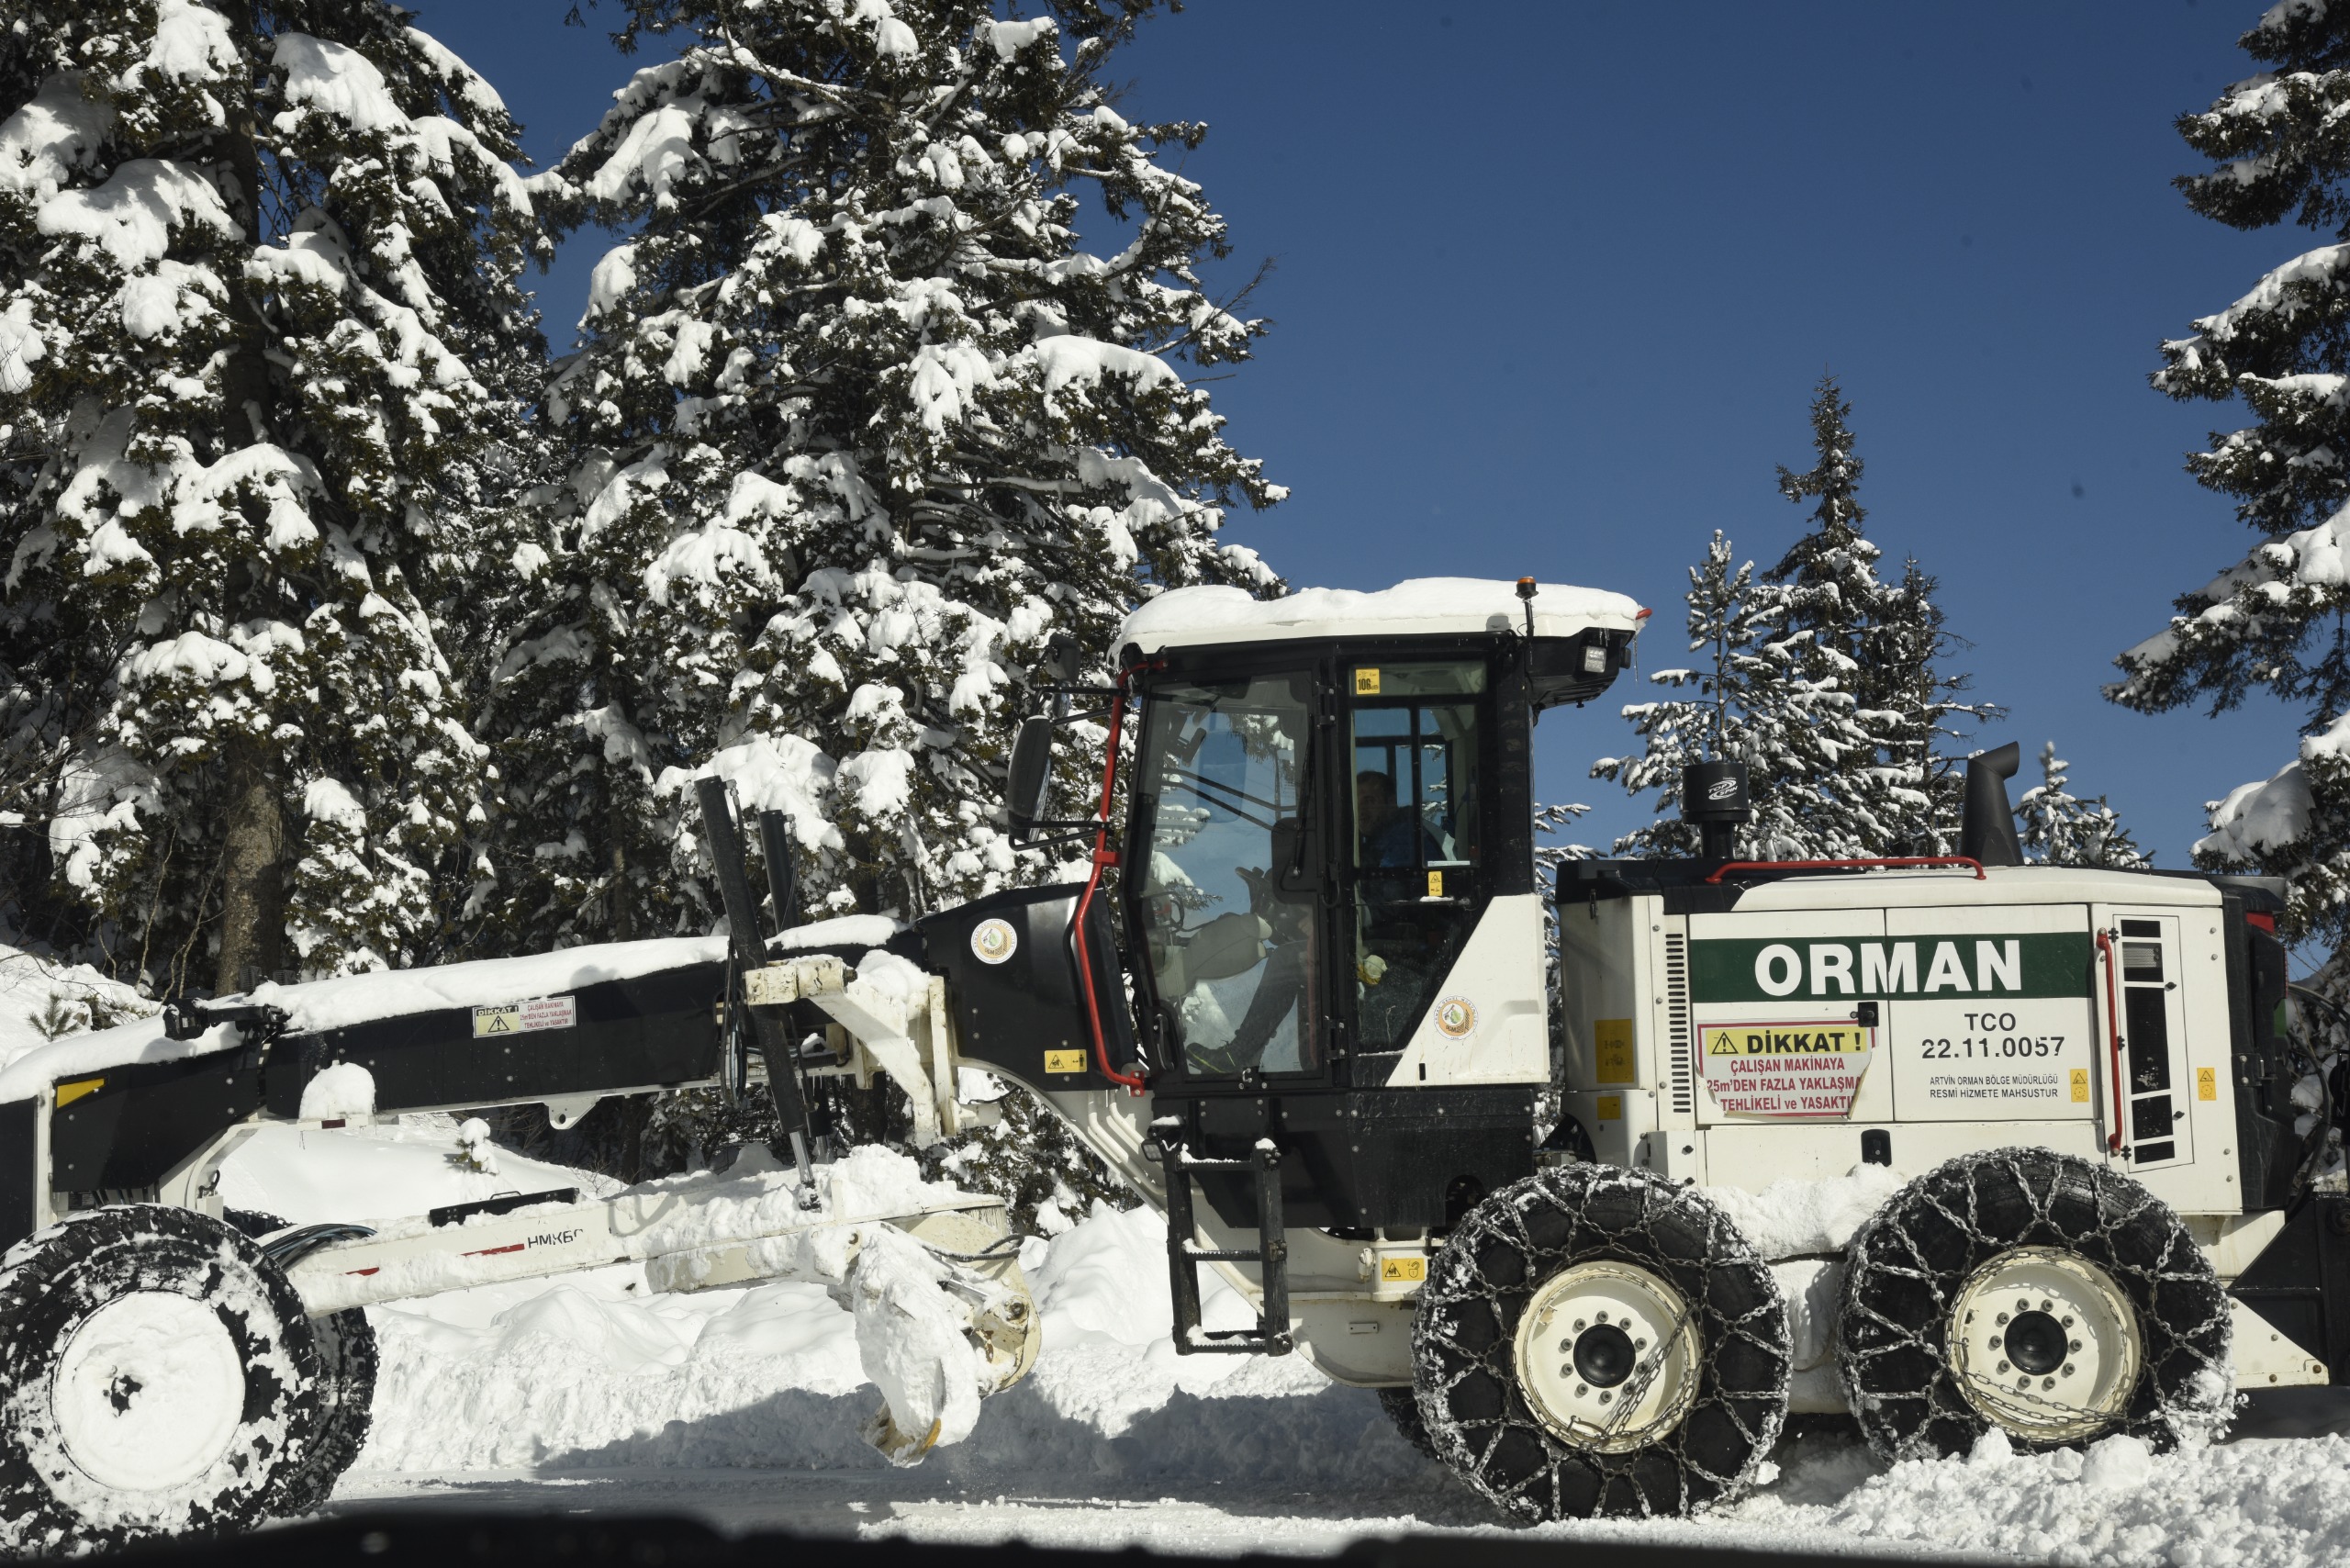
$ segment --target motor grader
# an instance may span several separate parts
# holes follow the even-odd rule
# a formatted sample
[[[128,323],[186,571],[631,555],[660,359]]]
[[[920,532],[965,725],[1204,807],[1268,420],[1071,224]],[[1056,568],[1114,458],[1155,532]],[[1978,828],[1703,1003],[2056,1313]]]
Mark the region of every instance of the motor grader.
[[[221,999],[182,1014],[183,1047],[0,1075],[0,1349],[47,1391],[0,1396],[0,1518],[142,1484],[128,1444],[84,1409],[89,1464],[55,1417],[110,1387],[88,1323],[169,1283],[95,1288],[34,1355],[13,1282],[105,1249],[139,1256],[160,1204],[262,1294],[287,1285],[275,1338],[215,1358],[364,1405],[342,1342],[364,1335],[357,1304],[461,1282],[500,1257],[518,1274],[668,1252],[609,1204],[573,1226],[563,1196],[372,1237],[304,1226],[246,1241],[218,1216],[217,1165],[244,1128],[331,1109],[305,1096],[354,1068],[374,1083],[370,1111],[538,1103],[568,1118],[601,1095],[766,1077],[801,1194],[817,1193],[827,1143],[806,1085],[828,1073],[897,1085],[925,1143],[967,1124],[975,1069],[1028,1088],[1168,1222],[1174,1343],[1182,1353],[1300,1353],[1336,1381],[1376,1390],[1406,1434],[1517,1518],[1689,1513],[1749,1485],[1793,1411],[1847,1412],[1882,1455],[1958,1454],[1995,1428],[2026,1448],[2130,1433],[2166,1445],[2222,1426],[2237,1392],[2350,1377],[2350,1202],[2341,1180],[2342,1073],[2322,1071],[2276,933],[2282,887],[2259,878],[2022,866],[2005,792],[2012,745],[1971,762],[1960,855],[1792,863],[1741,856],[1747,779],[1730,762],[1691,768],[1683,801],[1703,846],[1692,859],[1568,861],[1544,888],[1533,846],[1532,728],[1543,711],[1597,699],[1628,665],[1645,611],[1622,596],[1550,585],[1430,578],[1377,593],[1171,590],[1131,615],[1091,686],[1080,649],[1056,648],[1053,709],[1024,722],[1008,767],[1009,826],[1026,844],[1079,846],[1083,879],[1001,893],[878,931],[794,925],[790,843],[780,817],[760,819],[777,936],[762,925],[725,787],[705,779],[702,802],[730,929],[716,947],[588,949],[621,979],[551,986],[518,969],[440,984],[466,1005],[306,1027],[292,996]],[[1001,1212],[973,1202],[962,1230],[928,1247],[992,1390],[1035,1356],[1035,1314],[1002,1249]],[[734,1282],[783,1271],[775,1236],[701,1236],[697,1261],[661,1264],[667,1283]],[[1103,741],[1098,790],[1051,815],[1055,734],[1079,720]],[[1256,1320],[1225,1329],[1202,1322],[1202,1269],[1238,1290]],[[1853,1204],[1866,1207],[1842,1230],[1773,1218]],[[794,1236],[826,1223],[812,1198],[767,1227]],[[892,1421],[880,1438],[903,1456],[932,1439]]]

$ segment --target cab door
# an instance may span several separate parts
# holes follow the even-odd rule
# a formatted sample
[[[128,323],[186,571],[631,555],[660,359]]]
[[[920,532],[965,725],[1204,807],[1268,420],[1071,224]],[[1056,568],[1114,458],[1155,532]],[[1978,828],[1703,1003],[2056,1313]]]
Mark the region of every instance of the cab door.
[[[2098,1003],[2105,1025],[2100,1076],[2103,1081],[2098,1116],[2107,1123],[2107,1148],[2126,1169],[2143,1171],[2192,1163],[2193,1155],[2180,924],[2177,914],[2097,906],[2094,917],[2099,973]]]

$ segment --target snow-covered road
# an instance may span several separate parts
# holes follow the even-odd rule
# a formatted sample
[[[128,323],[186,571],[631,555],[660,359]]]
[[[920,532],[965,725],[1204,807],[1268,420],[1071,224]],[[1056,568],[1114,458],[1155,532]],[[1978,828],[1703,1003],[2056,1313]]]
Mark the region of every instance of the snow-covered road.
[[[1027,1382],[987,1402],[972,1437],[909,1470],[890,1470],[856,1434],[879,1398],[860,1370],[851,1319],[818,1285],[788,1282],[684,1296],[648,1296],[633,1266],[371,1310],[384,1356],[373,1437],[333,1504],[341,1511],[461,1508],[686,1515],[725,1529],[907,1536],[922,1540],[1327,1554],[1361,1537],[1434,1530],[1519,1534],[1393,1432],[1372,1394],[1331,1384],[1299,1359],[1179,1358],[1172,1352],[1161,1225],[1150,1213],[1100,1211],[1024,1256],[1044,1316],[1046,1351]],[[2290,1568],[2350,1560],[2350,1389],[2266,1394],[2224,1443],[2196,1452],[2153,1456],[2131,1438],[2048,1455],[2015,1456],[1996,1438],[1969,1460],[1884,1467],[1841,1430],[1814,1428],[1781,1444],[1775,1475],[1733,1507],[1695,1521],[1546,1527],[1539,1535],[1699,1540],[1803,1550],[2209,1568]],[[504,1191],[570,1184],[576,1174],[513,1159],[494,1178],[454,1160],[451,1128],[422,1121],[347,1136],[270,1129],[239,1153],[223,1178],[229,1202],[303,1219],[406,1213]],[[1248,1315],[1227,1293],[1209,1295],[1211,1326],[1237,1326]]]

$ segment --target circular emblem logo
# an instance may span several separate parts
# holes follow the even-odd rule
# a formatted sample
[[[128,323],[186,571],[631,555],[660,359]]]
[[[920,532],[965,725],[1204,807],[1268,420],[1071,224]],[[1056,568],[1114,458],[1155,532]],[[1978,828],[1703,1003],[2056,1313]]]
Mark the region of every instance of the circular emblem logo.
[[[1000,918],[984,921],[975,928],[970,938],[970,946],[975,956],[984,963],[995,965],[1003,963],[1015,954],[1018,945],[1017,934],[1010,923]]]
[[[1474,1031],[1478,1015],[1473,1003],[1463,998],[1447,998],[1438,1003],[1435,1019],[1439,1031],[1449,1038],[1457,1039],[1464,1038]]]

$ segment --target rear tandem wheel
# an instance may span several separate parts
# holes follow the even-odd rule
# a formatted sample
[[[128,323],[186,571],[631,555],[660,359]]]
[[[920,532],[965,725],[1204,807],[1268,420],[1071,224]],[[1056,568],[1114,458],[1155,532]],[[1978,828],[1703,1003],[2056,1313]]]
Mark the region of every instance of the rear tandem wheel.
[[[2126,1431],[2163,1448],[2218,1430],[2231,1407],[2229,1304],[2207,1259],[2174,1212],[2128,1175],[2043,1148],[2008,1148],[1961,1156],[1907,1186],[1886,1204],[1852,1238],[1838,1330],[1840,1371],[1864,1438],[1879,1455],[1897,1459],[1962,1454],[1995,1425],[2026,1448],[2051,1448]]]
[[[328,1501],[337,1483],[359,1456],[372,1426],[372,1406],[380,1360],[374,1328],[364,1308],[352,1308],[308,1320],[319,1354],[318,1387],[320,1408],[319,1428],[314,1439],[293,1459],[293,1469],[272,1510],[276,1517],[292,1518],[316,1511]],[[265,1213],[230,1208],[224,1215],[229,1225],[256,1240],[286,1227],[284,1219]]]
[[[1785,1307],[1769,1270],[1727,1216],[1698,1193],[1646,1171],[1577,1164],[1539,1172],[1492,1193],[1470,1212],[1432,1265],[1415,1316],[1413,1354],[1418,1409],[1439,1459],[1500,1506],[1524,1519],[1686,1514],[1735,1495],[1768,1453],[1785,1419],[1792,1360]]]

